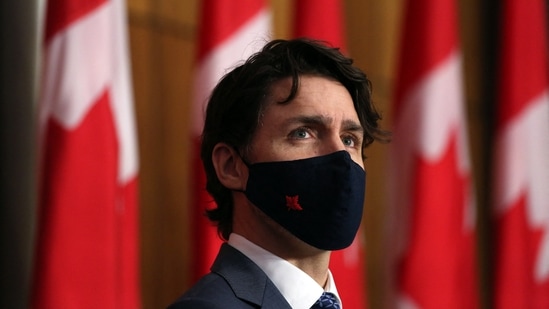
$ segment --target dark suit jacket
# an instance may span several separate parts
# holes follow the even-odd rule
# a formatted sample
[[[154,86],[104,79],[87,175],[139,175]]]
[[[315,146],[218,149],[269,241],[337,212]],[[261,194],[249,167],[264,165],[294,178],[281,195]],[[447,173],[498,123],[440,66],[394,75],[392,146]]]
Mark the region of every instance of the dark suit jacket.
[[[282,295],[263,271],[254,263],[239,251],[231,246],[225,243],[221,247],[219,252],[209,274],[203,277],[167,309],[212,309],[216,308],[223,309],[245,309],[253,308],[292,309]]]

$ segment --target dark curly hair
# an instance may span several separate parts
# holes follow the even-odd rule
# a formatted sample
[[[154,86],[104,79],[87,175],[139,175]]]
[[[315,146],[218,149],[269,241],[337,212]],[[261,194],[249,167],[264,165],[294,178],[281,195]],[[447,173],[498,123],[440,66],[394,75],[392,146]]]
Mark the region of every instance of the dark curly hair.
[[[378,126],[381,117],[374,107],[371,97],[371,83],[363,72],[353,65],[353,60],[345,56],[336,48],[331,47],[323,42],[302,38],[292,40],[274,40],[266,44],[263,49],[225,75],[214,89],[207,105],[205,123],[202,136],[201,155],[207,178],[206,188],[216,201],[217,208],[207,210],[206,214],[211,221],[217,224],[218,233],[223,239],[227,239],[232,231],[233,200],[231,190],[223,186],[217,177],[212,160],[212,153],[216,144],[225,143],[235,148],[240,153],[246,153],[260,120],[260,116],[270,90],[271,85],[275,82],[288,77],[292,77],[292,86],[290,94],[281,104],[289,103],[297,95],[299,84],[299,77],[303,75],[324,76],[339,81],[350,93],[360,122],[364,129],[363,149],[375,140],[386,141],[389,134]]]

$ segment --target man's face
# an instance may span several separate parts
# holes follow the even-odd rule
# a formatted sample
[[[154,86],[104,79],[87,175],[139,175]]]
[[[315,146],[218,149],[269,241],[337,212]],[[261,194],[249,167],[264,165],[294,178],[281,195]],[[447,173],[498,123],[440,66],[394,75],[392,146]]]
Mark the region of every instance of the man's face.
[[[271,93],[251,143],[251,150],[248,154],[250,163],[294,160],[324,155],[343,150],[348,151],[355,162],[363,168],[362,153],[363,130],[353,105],[353,101],[346,88],[338,82],[324,77],[306,75],[300,77],[300,85],[296,98],[287,104],[278,104],[288,96],[291,86],[291,79],[287,78],[279,81],[272,86]]]

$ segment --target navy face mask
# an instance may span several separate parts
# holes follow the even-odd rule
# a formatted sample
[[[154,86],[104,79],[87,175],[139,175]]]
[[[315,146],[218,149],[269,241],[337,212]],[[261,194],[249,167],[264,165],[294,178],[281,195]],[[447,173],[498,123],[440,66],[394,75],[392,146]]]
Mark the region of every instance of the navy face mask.
[[[257,163],[249,165],[249,176],[245,193],[248,199],[257,207],[272,219],[295,236],[310,245],[323,250],[336,250],[348,247],[353,241],[359,227],[362,217],[365,187],[365,170],[352,160],[348,152],[344,151],[339,151],[328,155],[292,161],[270,162]]]

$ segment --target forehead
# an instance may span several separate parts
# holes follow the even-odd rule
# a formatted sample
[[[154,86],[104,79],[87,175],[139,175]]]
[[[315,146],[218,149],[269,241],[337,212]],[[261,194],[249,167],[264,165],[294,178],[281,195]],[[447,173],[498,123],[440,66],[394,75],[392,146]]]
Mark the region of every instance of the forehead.
[[[328,112],[338,112],[348,114],[347,117],[358,118],[352,98],[347,89],[341,83],[334,79],[329,77],[313,75],[301,75],[299,78],[296,95],[288,101],[290,95],[292,90],[292,78],[288,77],[277,81],[271,85],[263,110],[263,115],[270,110],[277,109],[282,109],[289,113],[293,110],[313,109],[319,112],[325,111]]]

